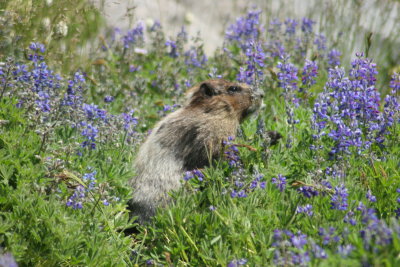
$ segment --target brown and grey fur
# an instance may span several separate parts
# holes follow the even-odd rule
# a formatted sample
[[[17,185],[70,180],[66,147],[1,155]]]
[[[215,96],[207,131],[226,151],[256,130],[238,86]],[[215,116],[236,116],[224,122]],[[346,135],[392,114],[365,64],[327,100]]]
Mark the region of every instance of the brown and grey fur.
[[[218,157],[221,151],[222,141],[231,136],[235,136],[241,121],[250,114],[257,110],[261,104],[263,95],[261,91],[254,90],[246,84],[230,82],[222,79],[205,81],[190,89],[187,94],[188,98],[184,106],[158,122],[152,132],[140,148],[135,163],[137,175],[130,182],[134,190],[133,199],[129,203],[134,215],[139,215],[139,222],[144,222],[154,215],[156,208],[168,201],[168,192],[179,188],[185,171],[204,167],[210,163],[210,159]]]

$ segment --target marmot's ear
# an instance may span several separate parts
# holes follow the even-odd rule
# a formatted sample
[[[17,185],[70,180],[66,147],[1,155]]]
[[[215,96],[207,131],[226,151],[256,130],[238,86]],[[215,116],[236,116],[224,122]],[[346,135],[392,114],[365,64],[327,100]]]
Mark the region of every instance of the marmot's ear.
[[[199,91],[204,95],[210,97],[216,95],[216,90],[213,86],[208,83],[205,82],[200,85],[200,89]]]

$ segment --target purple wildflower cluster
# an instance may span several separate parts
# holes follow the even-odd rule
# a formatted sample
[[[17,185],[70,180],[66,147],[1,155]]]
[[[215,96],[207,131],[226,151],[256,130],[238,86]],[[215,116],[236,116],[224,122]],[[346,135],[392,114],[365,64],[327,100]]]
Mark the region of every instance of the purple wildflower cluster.
[[[213,67],[213,69],[212,67],[208,75],[210,77],[208,78],[217,79],[221,79],[222,77],[223,76],[217,73],[218,71],[218,69]]]
[[[327,57],[327,44],[328,42],[324,34],[315,32],[313,28],[315,21],[309,18],[302,18],[300,27],[298,27],[301,22],[294,19],[287,18],[282,23],[280,20],[276,19],[271,20],[268,29],[269,37],[270,37],[266,43],[266,47],[268,52],[268,57],[274,59],[288,56],[288,51],[290,51],[292,57],[297,61],[302,61],[311,54],[318,54],[318,60],[325,60]]]
[[[225,148],[224,154],[229,166],[232,170],[230,179],[233,185],[231,191],[230,196],[233,198],[244,198],[248,196],[248,194],[256,190],[257,188],[264,189],[266,188],[266,183],[264,179],[264,175],[257,172],[252,175],[248,175],[243,167],[240,157],[238,148],[232,142],[235,138],[229,137],[227,141],[223,141]]]
[[[97,185],[96,177],[97,171],[91,171],[93,172],[85,173],[82,177],[82,182],[85,184],[79,184],[75,189],[72,195],[68,199],[65,205],[74,209],[82,209],[85,203],[92,202],[96,202],[94,201],[101,202],[105,206],[109,206],[111,202],[119,201],[119,197],[112,197],[108,196],[107,191],[105,187],[105,184],[101,185]],[[99,193],[102,200],[94,200],[95,193]]]
[[[248,261],[248,260],[244,258],[240,258],[242,259],[234,260],[230,261],[227,265],[227,267],[236,267],[246,265],[246,264]]]
[[[337,233],[336,229],[333,227],[326,228],[320,227],[318,233],[318,234],[321,238],[322,244],[325,245],[332,245],[336,244],[340,242],[341,238]]]
[[[250,85],[254,85],[258,86],[262,81],[263,77],[263,73],[262,69],[265,65],[264,62],[265,58],[265,54],[261,45],[253,42],[250,42],[246,50],[246,54],[247,58],[246,63],[246,67],[240,67],[240,70],[237,76],[237,81],[246,83]]]
[[[235,145],[231,142],[235,139],[232,137],[228,137],[228,140],[222,142],[225,147],[224,155],[227,160],[230,167],[238,167],[241,165],[239,151],[236,145]]]
[[[208,60],[206,55],[204,53],[201,48],[192,46],[194,47],[192,47],[184,53],[184,57],[185,57],[184,63],[185,63],[189,72],[194,69],[197,68],[201,68],[206,64]]]
[[[372,144],[381,144],[384,142],[386,133],[391,121],[390,115],[395,113],[394,106],[389,104],[387,112],[380,112],[380,96],[375,86],[377,70],[376,65],[370,59],[364,58],[362,54],[357,54],[357,58],[352,63],[352,67],[349,72],[349,78],[345,77],[345,69],[337,67],[329,70],[329,77],[325,87],[324,92],[320,94],[314,106],[313,127],[317,133],[314,137],[317,139],[325,135],[335,141],[335,146],[331,148],[330,154],[332,157],[336,155],[351,154],[354,148],[358,154],[369,149]]]
[[[246,51],[249,45],[249,41],[253,41],[258,40],[261,33],[262,33],[263,29],[260,24],[260,18],[261,10],[250,10],[245,17],[241,17],[237,19],[235,23],[229,26],[226,32],[226,39],[231,42],[234,41],[245,51]]]
[[[42,54],[45,50],[44,45],[39,43],[31,43],[30,48],[32,54],[28,54],[28,58],[31,62],[30,66],[22,64],[15,64],[12,74],[14,82],[6,85],[16,90],[19,88],[29,88],[30,91],[25,90],[18,95],[19,99],[18,107],[27,107],[33,105],[38,113],[39,113],[42,121],[49,121],[51,116],[50,111],[57,108],[57,104],[58,98],[57,91],[60,87],[61,77],[50,69],[44,61],[44,58]]]
[[[191,171],[186,171],[184,175],[183,179],[186,181],[190,180],[194,178],[197,178],[198,181],[203,181],[204,179],[204,175],[200,170],[196,169]]]
[[[177,58],[179,56],[178,47],[175,41],[167,40],[165,44],[170,49],[169,53],[168,53],[170,57],[175,58]]]
[[[373,253],[378,253],[382,247],[388,246],[393,244],[393,236],[396,235],[398,239],[400,236],[400,228],[395,224],[390,226],[383,220],[379,220],[374,209],[366,207],[361,201],[356,210],[361,211],[362,223],[364,227],[360,230],[360,235],[363,241],[364,248],[367,250],[372,250]]]
[[[296,211],[298,213],[303,213],[308,216],[311,217],[313,214],[312,207],[313,209],[312,205],[308,204],[307,204],[303,206],[297,206]]]
[[[83,203],[90,200],[90,196],[88,196],[88,192],[93,191],[93,188],[94,190],[96,184],[96,180],[95,176],[97,172],[93,171],[94,172],[84,174],[82,178],[82,180],[85,184],[85,186],[81,184],[78,185],[75,190],[72,196],[69,197],[66,203],[67,206],[72,208],[75,209],[82,209],[83,207]]]
[[[400,89],[400,73],[393,73],[389,86],[391,89],[390,93],[385,97],[384,102],[383,117],[383,121],[381,129],[381,133],[385,135],[390,134],[389,128],[393,126],[396,123],[400,123],[400,105],[399,101]]]
[[[297,72],[298,74],[298,69],[293,64],[288,62],[289,57],[281,57],[282,62],[278,62],[277,67],[280,70],[277,74],[278,81],[278,86],[284,89],[284,93],[285,99],[288,103],[292,103],[296,105],[298,104],[299,100],[295,97],[295,93],[298,89],[297,83],[298,79]]]
[[[273,177],[271,181],[272,181],[272,185],[273,183],[281,193],[282,192],[285,190],[287,182],[286,181],[286,177],[282,176],[284,175],[278,174],[277,178],[275,177]]]
[[[334,193],[331,198],[331,209],[342,210],[347,210],[348,204],[348,191],[343,184],[339,186],[337,186],[333,189],[335,190]]]
[[[298,192],[304,196],[304,197],[309,198],[314,197],[319,195],[319,191],[313,187],[311,186],[303,186],[298,189]]]
[[[139,22],[136,27],[135,27],[127,32],[126,35],[124,35],[122,39],[124,44],[124,46],[126,49],[132,47],[132,46],[136,46],[142,44],[144,40],[144,24]]]
[[[9,267],[18,267],[18,265],[15,260],[12,254],[8,252],[4,253],[0,249],[0,266]]]
[[[248,196],[248,194],[252,192],[258,188],[263,189],[265,189],[266,185],[266,181],[263,181],[264,176],[261,174],[255,174],[254,176],[250,176],[255,179],[249,181],[248,177],[243,173],[245,171],[242,169],[240,169],[233,172],[232,176],[235,180],[234,185],[234,189],[232,189],[231,194],[230,194],[232,198],[243,198]]]
[[[341,53],[340,51],[336,49],[332,49],[328,54],[327,56],[328,58],[328,64],[330,68],[335,68],[336,66],[340,66],[340,59]]]
[[[264,61],[266,57],[262,43],[260,40],[261,33],[263,32],[263,27],[260,27],[260,18],[259,18],[261,11],[252,10],[247,13],[246,17],[240,17],[236,22],[229,27],[226,33],[226,37],[227,41],[238,45],[245,55],[246,59],[242,67],[240,67],[237,77],[238,81],[257,86],[263,81],[263,72],[262,70],[265,65]]]
[[[309,242],[307,235],[306,235],[299,231],[296,235],[290,231],[286,230],[281,230],[277,229],[274,230],[272,247],[275,247],[274,256],[274,264],[278,266],[289,266],[294,265],[307,266],[310,261],[310,251],[306,251],[306,246]]]
[[[294,111],[294,107],[298,107],[300,101],[297,95],[298,90],[297,81],[298,79],[297,74],[298,70],[293,64],[288,62],[289,57],[283,56],[281,58],[282,62],[278,62],[277,67],[280,71],[277,73],[278,81],[278,86],[284,90],[283,94],[285,102],[285,107],[287,118],[287,122],[290,126],[290,130],[287,137],[287,141],[286,146],[291,147],[292,145],[294,132],[295,130],[294,125],[299,123],[299,119],[295,119]]]
[[[304,86],[307,88],[308,88],[316,83],[315,78],[317,77],[318,73],[318,67],[317,63],[309,60],[306,60],[305,64],[304,65],[302,74],[302,78],[301,78],[303,86]]]

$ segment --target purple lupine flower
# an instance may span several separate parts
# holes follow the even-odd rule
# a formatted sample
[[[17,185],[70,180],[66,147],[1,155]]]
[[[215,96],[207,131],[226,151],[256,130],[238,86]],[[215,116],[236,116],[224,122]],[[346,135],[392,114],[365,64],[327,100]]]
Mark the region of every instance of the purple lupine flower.
[[[277,66],[280,70],[277,75],[279,81],[277,85],[285,90],[283,94],[285,101],[285,107],[287,118],[287,123],[291,126],[290,131],[287,137],[286,147],[289,148],[292,146],[293,139],[294,125],[299,123],[299,119],[295,119],[293,105],[297,107],[299,104],[300,99],[296,97],[296,93],[298,89],[297,86],[297,79],[298,81],[297,73],[298,69],[292,64],[287,62],[290,57],[284,56],[279,57],[284,62],[278,62]]]
[[[297,191],[305,197],[308,198],[314,197],[319,195],[319,192],[317,190],[310,186],[303,186],[299,188],[298,189]]]
[[[285,63],[286,59],[282,59],[284,60],[283,64],[282,62],[278,62],[277,66],[280,70],[277,75],[280,82],[279,87],[285,88],[289,88],[293,89],[297,88],[297,84],[298,83],[294,82],[298,80],[297,74],[298,70],[292,63]]]
[[[192,171],[193,175],[195,175],[198,179],[199,181],[203,181],[204,177],[204,175],[200,170],[196,169]]]
[[[144,27],[143,23],[138,23],[138,25],[131,30],[127,32],[127,34],[123,36],[123,41],[125,49],[126,48],[130,48],[128,47],[134,46],[140,43],[141,42],[143,42],[144,34]]]
[[[288,18],[284,22],[286,28],[285,30],[285,34],[289,35],[290,36],[294,35],[296,31],[296,27],[298,24],[298,22],[296,20]]]
[[[313,205],[307,204],[304,206],[297,206],[296,211],[298,213],[303,213],[310,217],[313,215],[312,206]]]
[[[135,72],[136,72],[140,70],[141,68],[141,66],[129,65],[129,72],[132,72],[130,73]]]
[[[183,178],[186,182],[187,181],[195,177],[194,176],[194,175],[192,171],[186,171]]]
[[[226,149],[224,153],[225,158],[228,160],[228,163],[230,167],[236,167],[240,166],[240,160],[239,151],[237,147],[229,141],[232,141],[232,138],[228,138],[228,141],[223,141],[223,143],[226,147]]]
[[[290,254],[292,258],[292,260],[291,260],[293,265],[307,266],[310,260],[309,253],[308,251],[307,251],[303,253],[296,253],[292,251],[291,250],[289,254]]]
[[[380,98],[379,93],[375,87],[376,65],[368,59],[362,58],[362,54],[357,54],[358,58],[352,61],[352,67],[349,73],[349,78],[345,77],[345,72],[343,68],[329,69],[329,77],[323,92],[319,96],[314,106],[313,125],[313,129],[318,130],[318,135],[323,132],[322,129],[329,128],[328,137],[335,141],[335,146],[331,148],[330,157],[333,158],[336,154],[343,155],[352,153],[351,147],[359,154],[368,149],[374,141],[377,143],[382,142],[381,138],[375,139],[381,131],[382,117],[379,106]]]
[[[284,46],[280,40],[272,40],[266,44],[266,49],[270,51],[270,54],[272,58],[287,58],[288,56],[287,54]]]
[[[82,209],[83,207],[82,201],[86,196],[85,190],[84,186],[80,185],[78,185],[73,194],[67,201],[66,204],[66,206],[71,207],[74,209]]]
[[[326,228],[320,227],[318,232],[319,236],[321,236],[323,245],[326,245],[334,243],[338,243],[340,240],[340,238],[338,234],[337,236],[336,229],[333,227]]]
[[[348,205],[347,201],[348,195],[348,191],[343,184],[340,186],[336,186],[335,188],[335,192],[332,196],[331,199],[331,209],[343,210],[347,210]]]
[[[95,187],[96,181],[95,175],[97,174],[97,171],[94,170],[93,172],[85,173],[82,178],[82,180],[86,183],[88,183],[88,187],[87,187],[89,191]]]
[[[151,26],[149,30],[151,31],[149,32],[154,32],[162,29],[162,28],[161,24],[159,20],[155,20],[157,21],[154,21],[153,25]]]
[[[44,53],[45,52],[45,48],[44,44],[31,42],[31,45],[30,43],[29,47],[32,51]]]
[[[238,198],[246,198],[247,196],[246,192],[244,191],[246,190],[242,190],[238,192],[237,195]]]
[[[368,190],[367,195],[366,193],[366,198],[371,202],[375,202],[377,201],[375,196],[373,195],[372,194],[371,190]]]
[[[208,60],[205,54],[199,54],[199,52],[197,48],[193,47],[192,46],[189,50],[184,53],[185,59],[185,63],[188,67],[188,70],[191,70],[195,68],[201,68],[205,65]]]
[[[338,254],[342,256],[344,258],[348,257],[354,249],[354,246],[350,244],[346,244],[348,245],[339,245],[337,249]]]
[[[108,95],[104,97],[104,102],[109,103],[110,103],[114,101],[114,97],[109,95]]]
[[[297,235],[287,230],[283,230],[275,229],[273,236],[274,243],[273,241],[272,246],[276,248],[274,251],[274,264],[279,266],[296,265],[306,265],[310,261],[309,252],[304,250],[305,246],[308,242],[307,236],[299,231]],[[290,248],[295,250],[289,250]]]
[[[243,258],[238,260],[233,260],[228,263],[227,266],[228,267],[236,267],[244,265],[247,263],[247,259]]]
[[[81,132],[81,135],[85,137],[87,139],[80,145],[83,147],[88,147],[91,149],[95,149],[96,147],[96,139],[98,132],[98,128],[89,123],[83,122],[82,121],[81,125],[83,128]]]
[[[353,211],[349,211],[345,216],[343,220],[346,223],[348,223],[354,226],[355,224],[356,226],[357,222],[354,218],[355,215]]]
[[[400,105],[398,95],[400,91],[400,74],[395,72],[392,76],[390,83],[391,92],[385,97],[383,113],[384,120],[382,122],[380,128],[380,133],[377,138],[383,139],[382,135],[386,135],[390,134],[389,128],[393,126],[393,124],[400,122]]]
[[[103,109],[98,108],[98,106],[93,104],[88,104],[84,103],[82,108],[85,113],[88,120],[100,119],[101,120],[106,121],[107,119],[107,111]]]
[[[261,82],[263,77],[263,73],[262,69],[264,66],[264,61],[266,56],[260,43],[249,42],[248,48],[246,50],[246,54],[247,58],[246,63],[246,67],[240,67],[240,70],[237,76],[237,80],[240,82],[244,82],[250,85],[257,85]]]
[[[280,33],[282,23],[281,23],[279,19],[275,18],[271,20],[270,21],[270,28],[269,26],[268,32],[274,35],[278,34],[279,33]]]
[[[340,51],[336,49],[332,49],[328,54],[328,63],[329,67],[333,68],[340,65],[341,62],[340,61],[341,52]]]
[[[315,258],[320,259],[326,259],[328,257],[324,249],[320,246],[316,244],[314,243],[316,242],[312,242],[311,246],[312,248],[311,250]]]
[[[1,252],[0,257],[0,266],[9,267],[18,267],[18,265],[15,260],[11,253],[7,253],[9,252],[2,254]]]
[[[218,72],[217,68],[211,68],[211,72],[208,74],[209,78],[216,79],[214,78],[221,79],[222,77],[222,75],[217,74],[217,70]]]
[[[304,234],[300,232],[296,235],[294,235],[290,238],[290,242],[291,240],[293,246],[299,249],[301,249],[306,245],[308,241],[307,240],[307,235]]]
[[[237,196],[238,194],[236,190],[232,190],[230,195],[231,197],[232,198],[238,197]]]
[[[272,179],[272,183],[275,184],[278,189],[282,192],[285,190],[286,184],[286,177],[285,177],[280,174],[278,174],[278,178],[273,177]]]
[[[183,27],[182,25],[181,30],[177,35],[178,40],[180,40],[184,42],[186,42],[188,39],[188,34],[184,26]]]
[[[326,38],[324,34],[317,34],[315,38],[314,43],[317,47],[318,50],[322,51],[326,50],[326,42],[327,42]]]
[[[396,72],[392,75],[389,87],[393,90],[392,93],[394,94],[400,91],[400,73],[396,73]]]
[[[248,42],[258,40],[260,33],[262,30],[259,25],[260,23],[259,17],[261,13],[261,10],[249,11],[245,17],[241,17],[237,19],[235,23],[229,26],[226,32],[226,40],[233,41],[237,42],[240,47],[245,51],[248,46]]]
[[[135,117],[134,116],[135,110],[131,110],[127,113],[122,113],[121,115],[123,119],[124,124],[124,128],[127,132],[129,135],[133,135],[135,131],[136,126],[138,123],[138,119]]]
[[[170,57],[175,58],[177,58],[179,55],[178,48],[177,50],[177,45],[175,41],[167,40],[165,44],[168,47],[170,47],[170,52],[168,53]]]
[[[376,253],[377,246],[387,246],[393,243],[393,230],[382,220],[375,220],[377,221],[372,221],[368,223],[366,227],[360,231],[360,235],[363,240],[363,244],[365,249],[374,249]]]
[[[313,24],[315,24],[315,21],[312,20],[308,18],[303,18],[302,21],[301,29],[303,33],[308,34],[312,33],[313,31]]]
[[[186,82],[184,83],[187,88],[191,87],[192,85],[192,83],[190,79],[184,81]]]
[[[306,60],[303,70],[302,75],[302,84],[305,86],[310,87],[310,86],[315,84],[316,82],[314,78],[317,77],[318,71],[318,66],[316,62],[312,61]]]

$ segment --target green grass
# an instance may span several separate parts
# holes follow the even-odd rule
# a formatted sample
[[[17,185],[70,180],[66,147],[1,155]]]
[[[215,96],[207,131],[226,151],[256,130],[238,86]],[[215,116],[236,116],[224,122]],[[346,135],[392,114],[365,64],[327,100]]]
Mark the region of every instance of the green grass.
[[[390,128],[383,148],[375,144],[362,153],[342,154],[343,159],[330,159],[328,152],[335,143],[326,136],[319,141],[325,147],[317,152],[309,149],[314,144],[311,118],[313,106],[327,79],[327,72],[321,68],[316,84],[301,96],[304,100],[295,111],[295,117],[301,121],[292,128],[287,122],[286,103],[277,82],[276,60],[267,62],[268,68],[263,70],[267,79],[260,86],[267,93],[264,102],[267,106],[241,125],[240,134],[233,142],[253,147],[255,151],[239,146],[242,170],[237,174],[238,168],[232,168],[223,157],[204,170],[205,179],[201,181],[195,178],[187,182],[182,180],[182,189],[170,193],[173,200],[168,207],[160,208],[150,224],[139,226],[130,218],[126,203],[133,195],[127,181],[135,176],[133,162],[138,147],[154,124],[165,115],[164,105],[183,104],[185,82],[195,83],[207,79],[211,67],[216,67],[225,78],[235,80],[239,67],[245,65],[245,57],[237,46],[230,47],[233,58],[219,51],[201,68],[187,70],[183,56],[173,60],[162,45],[166,41],[162,32],[148,33],[153,44],[147,47],[148,55],[137,54],[130,50],[125,51],[121,45],[92,51],[100,60],[95,63],[85,61],[86,82],[82,84],[83,103],[96,103],[114,117],[104,122],[97,118],[89,120],[80,110],[54,108],[54,114],[47,119],[31,101],[32,106],[17,108],[18,100],[34,86],[32,82],[20,83],[14,87],[5,87],[5,94],[0,100],[0,249],[11,253],[20,266],[143,266],[150,261],[156,265],[185,266],[223,266],[232,261],[246,259],[246,266],[272,266],[277,250],[284,256],[308,252],[310,266],[399,266],[400,240],[400,227],[395,211],[400,206],[396,189],[400,187],[400,127],[397,122]],[[373,227],[362,222],[363,214],[357,208],[361,200],[369,208],[373,208],[380,223],[392,232],[392,238],[388,244],[378,243],[386,232],[373,232],[368,248],[360,231]],[[319,182],[328,178],[334,187],[343,184],[348,190],[348,210],[331,209],[333,189],[323,188]],[[306,234],[309,239],[303,248],[296,248],[287,241],[277,246],[273,233],[277,229]],[[87,191],[82,209],[73,209],[66,204],[80,186],[91,187],[84,175],[94,171],[96,180],[95,188]],[[87,120],[100,129],[95,149],[82,148],[82,129],[77,123]],[[263,136],[256,132],[260,121],[264,122],[267,130],[282,132],[283,138],[276,146],[267,146]],[[8,47],[4,55],[14,56],[30,68],[35,64],[22,59],[12,49],[23,51],[33,37],[24,31],[25,37],[20,46]],[[131,137],[118,118],[133,109],[138,122]],[[46,53],[46,62],[55,67],[64,56],[56,50],[60,42],[55,40]],[[231,193],[237,180],[243,182],[248,194],[245,198],[232,198]],[[297,191],[302,186],[309,186],[319,190],[319,196],[307,198]],[[327,229],[334,226],[333,235],[338,238],[325,243],[319,232],[321,227]],[[323,173],[329,166],[345,172],[345,178],[330,178]],[[287,178],[287,188],[281,192],[271,181],[280,174]],[[264,188],[249,189],[255,175],[263,174]],[[68,75],[64,74],[57,96],[61,97],[68,92]],[[310,217],[296,212],[297,206],[312,205],[314,214]],[[313,241],[323,248],[327,259],[315,257]],[[354,249],[346,257],[338,253],[339,246],[351,245]],[[354,212],[355,225],[343,222],[349,210]],[[201,51],[201,44],[183,41],[181,55],[191,44]],[[75,73],[76,68],[66,64],[63,73]],[[135,226],[138,232],[127,236],[123,231]],[[369,189],[377,202],[369,202],[365,196]],[[107,94],[116,98],[112,103],[104,103],[103,99]],[[139,72],[129,72],[129,65],[142,66]],[[286,146],[290,134],[294,140],[291,147]],[[76,56],[72,50],[65,57]],[[87,10],[79,14],[85,19]],[[73,38],[73,33],[67,41],[70,45]],[[295,62],[300,69],[304,62]],[[109,205],[104,205],[103,200],[108,200]]]

